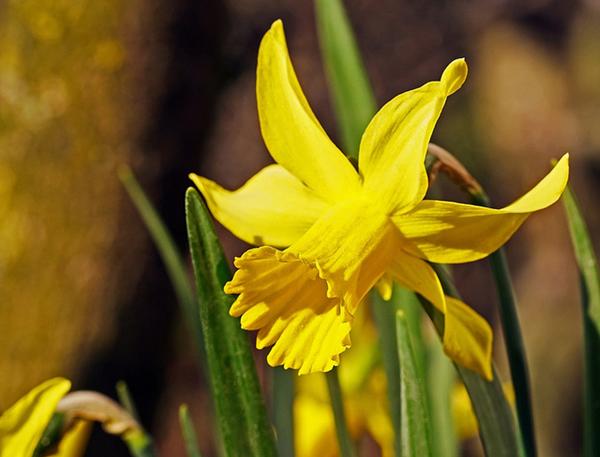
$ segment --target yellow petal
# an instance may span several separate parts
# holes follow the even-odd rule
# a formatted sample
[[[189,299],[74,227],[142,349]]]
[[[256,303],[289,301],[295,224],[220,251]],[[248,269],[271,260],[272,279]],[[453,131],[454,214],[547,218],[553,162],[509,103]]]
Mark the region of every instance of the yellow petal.
[[[83,456],[92,430],[93,423],[85,420],[76,420],[74,424],[65,432],[61,439],[56,451],[48,455],[48,457],[79,457]]]
[[[70,388],[70,381],[62,378],[54,378],[36,387],[0,416],[0,456],[31,456],[55,410],[58,403]]]
[[[568,154],[565,154],[549,174],[545,177],[530,191],[512,204],[502,209],[494,209],[458,203],[424,200],[410,212],[393,216],[393,220],[404,237],[411,241],[403,247],[415,255],[433,262],[444,263],[459,263],[477,260],[488,255],[496,250],[506,242],[532,212],[543,209],[557,201],[566,185],[569,173]]]
[[[261,129],[264,141],[273,158],[327,201],[336,201],[359,189],[360,182],[358,175],[352,165],[328,137],[312,111],[301,89],[289,56],[282,23],[279,19],[271,27],[262,40],[259,51],[257,73],[257,103]]]
[[[301,237],[329,206],[307,187],[280,165],[269,165],[259,172],[236,191],[228,191],[209,179],[193,174],[189,176],[203,195],[213,216],[231,232],[239,238],[251,244],[260,245],[264,244],[282,247],[288,246]]]
[[[388,272],[399,284],[420,295],[430,302],[440,311],[445,314],[446,312],[446,303],[444,293],[441,284],[437,275],[431,266],[424,261],[409,254],[401,250],[395,250],[395,258]]]
[[[459,300],[452,297],[446,296],[447,311],[445,316],[444,347],[445,352],[454,360],[461,365],[481,374],[484,378],[491,381],[493,379],[492,360],[493,331],[487,321],[466,304]]]
[[[424,198],[428,185],[427,175],[424,164],[425,155],[432,132],[448,96],[457,90],[463,83],[467,74],[467,66],[464,59],[458,59],[449,64],[442,76],[441,81],[430,82],[417,89],[399,95],[382,107],[369,124],[361,140],[359,160],[359,169],[364,181],[365,189],[378,199],[386,203],[388,211],[405,211],[413,207]]]
[[[457,299],[445,296],[438,277],[432,267],[425,262],[401,251],[397,251],[395,259],[389,271],[400,284],[424,297],[445,315],[443,345],[446,354],[461,365],[479,373],[487,379],[492,379],[492,332],[488,323],[472,309]]]
[[[225,287],[226,293],[240,294],[229,311],[232,316],[241,316],[241,327],[248,330],[259,330],[256,343],[258,349],[273,345],[267,359],[270,365],[298,369],[300,375],[318,371],[328,371],[339,364],[339,356],[350,344],[350,322],[344,322],[339,313],[339,299],[327,297],[327,285],[315,268],[292,254],[282,252],[270,247],[250,249],[234,262],[238,269],[233,278]]]

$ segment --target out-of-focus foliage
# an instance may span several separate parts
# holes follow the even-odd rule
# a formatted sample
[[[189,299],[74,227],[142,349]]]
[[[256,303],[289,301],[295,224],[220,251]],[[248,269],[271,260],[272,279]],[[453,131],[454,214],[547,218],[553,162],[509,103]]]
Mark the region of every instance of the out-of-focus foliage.
[[[0,11],[0,218],[0,374],[3,384],[0,394],[0,404],[6,404],[24,384],[58,373],[68,374],[110,335],[110,324],[115,318],[115,278],[122,273],[114,244],[119,222],[119,184],[115,178],[115,165],[131,156],[136,113],[131,107],[133,96],[126,91],[124,66],[128,58],[123,32],[128,22],[126,3],[117,1],[24,0],[4,2]],[[137,273],[129,269],[128,274],[133,282]],[[135,251],[135,242],[128,247]]]

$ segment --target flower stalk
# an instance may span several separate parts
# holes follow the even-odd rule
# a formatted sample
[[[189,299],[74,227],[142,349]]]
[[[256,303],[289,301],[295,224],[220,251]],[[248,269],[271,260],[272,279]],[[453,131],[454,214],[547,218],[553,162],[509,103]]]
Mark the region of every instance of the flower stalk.
[[[343,400],[337,368],[335,368],[325,374],[326,379],[335,422],[336,432],[340,450],[341,457],[355,457],[356,453],[355,453],[349,431],[347,427],[346,415],[344,409]]]

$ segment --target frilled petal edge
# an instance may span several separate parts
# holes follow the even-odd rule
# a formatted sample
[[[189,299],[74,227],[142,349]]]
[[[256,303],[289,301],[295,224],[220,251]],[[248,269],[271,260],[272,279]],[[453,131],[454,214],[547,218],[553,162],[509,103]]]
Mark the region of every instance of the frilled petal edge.
[[[280,251],[270,247],[260,247],[248,251],[234,261],[238,269],[233,278],[225,287],[225,293],[239,295],[229,311],[232,316],[241,316],[241,327],[247,330],[258,330],[256,345],[258,349],[273,345],[267,358],[269,365],[298,369],[300,374],[330,370],[339,363],[339,355],[350,346],[350,321],[342,319],[340,312],[340,298],[327,298],[327,283],[319,277],[317,269],[292,254]]]

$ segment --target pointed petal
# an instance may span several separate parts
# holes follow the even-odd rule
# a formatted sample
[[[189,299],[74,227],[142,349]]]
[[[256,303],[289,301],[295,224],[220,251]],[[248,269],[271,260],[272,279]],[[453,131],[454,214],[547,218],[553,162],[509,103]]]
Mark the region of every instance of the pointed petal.
[[[323,198],[329,201],[335,201],[359,189],[359,177],[350,162],[330,140],[312,111],[301,89],[289,56],[282,23],[279,19],[274,22],[262,40],[259,51],[257,73],[257,103],[262,134],[266,145],[273,158]]]
[[[557,201],[565,187],[569,174],[568,154],[565,154],[549,174],[544,178],[530,191],[512,204],[502,209],[494,209],[464,204],[440,201],[426,200],[417,205],[412,212],[393,216],[394,222],[403,236],[409,240],[403,247],[414,255],[433,262],[442,263],[459,263],[477,260],[486,256],[495,251],[507,241],[532,212],[543,209]]]
[[[189,176],[203,195],[211,212],[216,219],[237,237],[251,244],[259,245],[288,246],[302,236],[326,209],[328,205],[313,192],[285,169],[278,165],[269,165],[259,172],[236,191],[228,191],[209,179],[193,174]]]
[[[400,284],[424,297],[445,315],[443,345],[446,354],[459,364],[479,373],[487,379],[492,379],[492,332],[488,323],[477,313],[459,300],[444,295],[439,279],[431,266],[422,260],[397,250],[395,259],[389,272]]]
[[[57,404],[70,388],[71,383],[66,379],[54,378],[39,385],[19,400],[9,409],[0,416],[0,456],[31,456],[52,416],[56,409]]]
[[[460,88],[467,76],[467,66],[464,59],[457,59],[448,65],[442,76],[441,81],[431,82],[417,89],[401,94],[390,101],[376,114],[363,135],[360,147],[359,169],[364,181],[365,188],[387,204],[389,211],[406,211],[422,200],[427,190],[428,182],[424,162],[427,147],[433,130],[448,96]]]
[[[489,381],[493,380],[492,358],[493,332],[488,322],[465,303],[455,298],[446,296],[447,311],[445,317],[444,350],[451,358],[461,365],[470,369],[480,374]]]
[[[229,311],[232,316],[241,316],[241,327],[248,330],[259,330],[256,344],[258,349],[273,345],[267,359],[270,365],[298,369],[300,374],[330,370],[339,363],[339,356],[350,344],[350,322],[345,322],[339,314],[339,299],[327,297],[327,283],[319,277],[316,269],[292,254],[282,252],[270,247],[262,247],[248,250],[242,257],[235,259],[235,265],[238,269],[233,278],[225,287],[226,294],[240,294]]]

